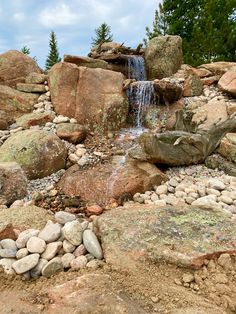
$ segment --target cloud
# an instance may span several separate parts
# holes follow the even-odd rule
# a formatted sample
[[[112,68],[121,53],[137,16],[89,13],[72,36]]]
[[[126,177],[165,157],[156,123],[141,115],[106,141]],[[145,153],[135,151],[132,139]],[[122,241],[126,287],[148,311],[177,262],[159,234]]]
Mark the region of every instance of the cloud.
[[[48,27],[53,28],[57,26],[62,26],[71,25],[75,24],[78,18],[76,14],[75,13],[71,11],[70,6],[62,2],[53,7],[47,7],[40,12],[39,17],[39,23],[40,23],[44,26]]]
[[[18,22],[21,22],[25,20],[25,14],[22,12],[17,12],[13,14],[13,19]]]

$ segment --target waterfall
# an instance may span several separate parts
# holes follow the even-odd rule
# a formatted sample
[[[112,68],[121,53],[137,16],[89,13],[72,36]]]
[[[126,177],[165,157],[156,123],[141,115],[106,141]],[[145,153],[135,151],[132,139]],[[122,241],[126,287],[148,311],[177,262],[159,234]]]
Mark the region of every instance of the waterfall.
[[[128,69],[128,78],[131,79],[135,79],[138,81],[144,81],[146,80],[146,76],[144,58],[141,56],[136,56],[130,55],[127,57]]]
[[[155,105],[155,95],[154,86],[152,81],[140,81],[134,83],[130,85],[129,89],[127,91],[129,101],[131,117],[132,116],[134,120],[134,126],[138,128],[142,127],[142,122],[143,114],[149,106]]]

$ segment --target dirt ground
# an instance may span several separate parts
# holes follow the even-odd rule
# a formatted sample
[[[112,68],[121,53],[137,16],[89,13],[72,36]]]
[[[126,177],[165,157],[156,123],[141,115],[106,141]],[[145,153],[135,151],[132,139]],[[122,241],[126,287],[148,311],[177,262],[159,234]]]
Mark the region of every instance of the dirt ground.
[[[48,291],[54,287],[62,284],[88,273],[93,273],[111,276],[111,286],[108,288],[115,293],[122,293],[126,295],[147,313],[206,314],[217,313],[219,314],[236,312],[236,283],[234,267],[236,264],[233,260],[233,268],[225,272],[217,263],[205,266],[200,270],[194,272],[171,265],[159,264],[150,264],[140,265],[140,269],[134,273],[126,272],[115,269],[108,265],[95,271],[82,270],[78,272],[74,272],[70,271],[57,274],[49,279],[42,277],[36,280],[25,281],[20,277],[13,277],[0,273],[0,314],[16,313],[19,314],[42,313],[56,313],[51,311],[50,308],[52,301],[49,296]],[[183,287],[182,276],[187,273],[201,279],[198,283],[198,290],[195,284],[187,284]],[[97,312],[88,312],[78,308],[73,304],[67,311],[68,313],[99,313]],[[96,289],[102,293],[102,288],[97,281]]]

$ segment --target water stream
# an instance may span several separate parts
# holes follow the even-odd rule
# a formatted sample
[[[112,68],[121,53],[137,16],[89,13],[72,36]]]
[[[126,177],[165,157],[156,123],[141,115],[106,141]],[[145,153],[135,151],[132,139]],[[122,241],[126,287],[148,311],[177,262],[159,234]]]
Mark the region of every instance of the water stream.
[[[130,113],[132,117],[134,127],[138,128],[142,128],[142,121],[143,115],[147,108],[155,104],[155,95],[154,86],[152,81],[146,81],[146,75],[144,58],[141,56],[128,56],[128,77],[131,79],[135,79],[137,82],[131,84],[127,91],[129,101],[130,109]]]

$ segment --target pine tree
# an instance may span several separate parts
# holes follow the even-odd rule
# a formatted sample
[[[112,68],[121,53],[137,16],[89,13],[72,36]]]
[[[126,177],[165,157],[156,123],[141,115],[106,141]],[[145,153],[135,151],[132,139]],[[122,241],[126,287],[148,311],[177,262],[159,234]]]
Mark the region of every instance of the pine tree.
[[[30,54],[30,48],[26,47],[28,46],[23,46],[20,51],[25,54],[28,55]]]
[[[146,46],[148,42],[148,41],[155,37],[162,35],[166,35],[167,33],[167,22],[165,14],[165,12],[161,3],[159,5],[159,9],[157,10],[155,10],[155,15],[153,23],[152,29],[151,31],[149,27],[146,27],[146,37],[148,37],[143,40],[145,44]]]
[[[45,69],[48,70],[55,64],[61,61],[61,57],[60,59],[59,54],[57,44],[56,36],[54,31],[52,31],[50,35],[50,39],[49,43],[50,49],[49,54],[46,60]]]
[[[107,24],[104,21],[99,27],[95,29],[95,33],[96,37],[94,38],[92,38],[92,47],[93,47],[102,43],[107,42],[112,42],[113,38],[113,35],[111,33],[111,27]]]

